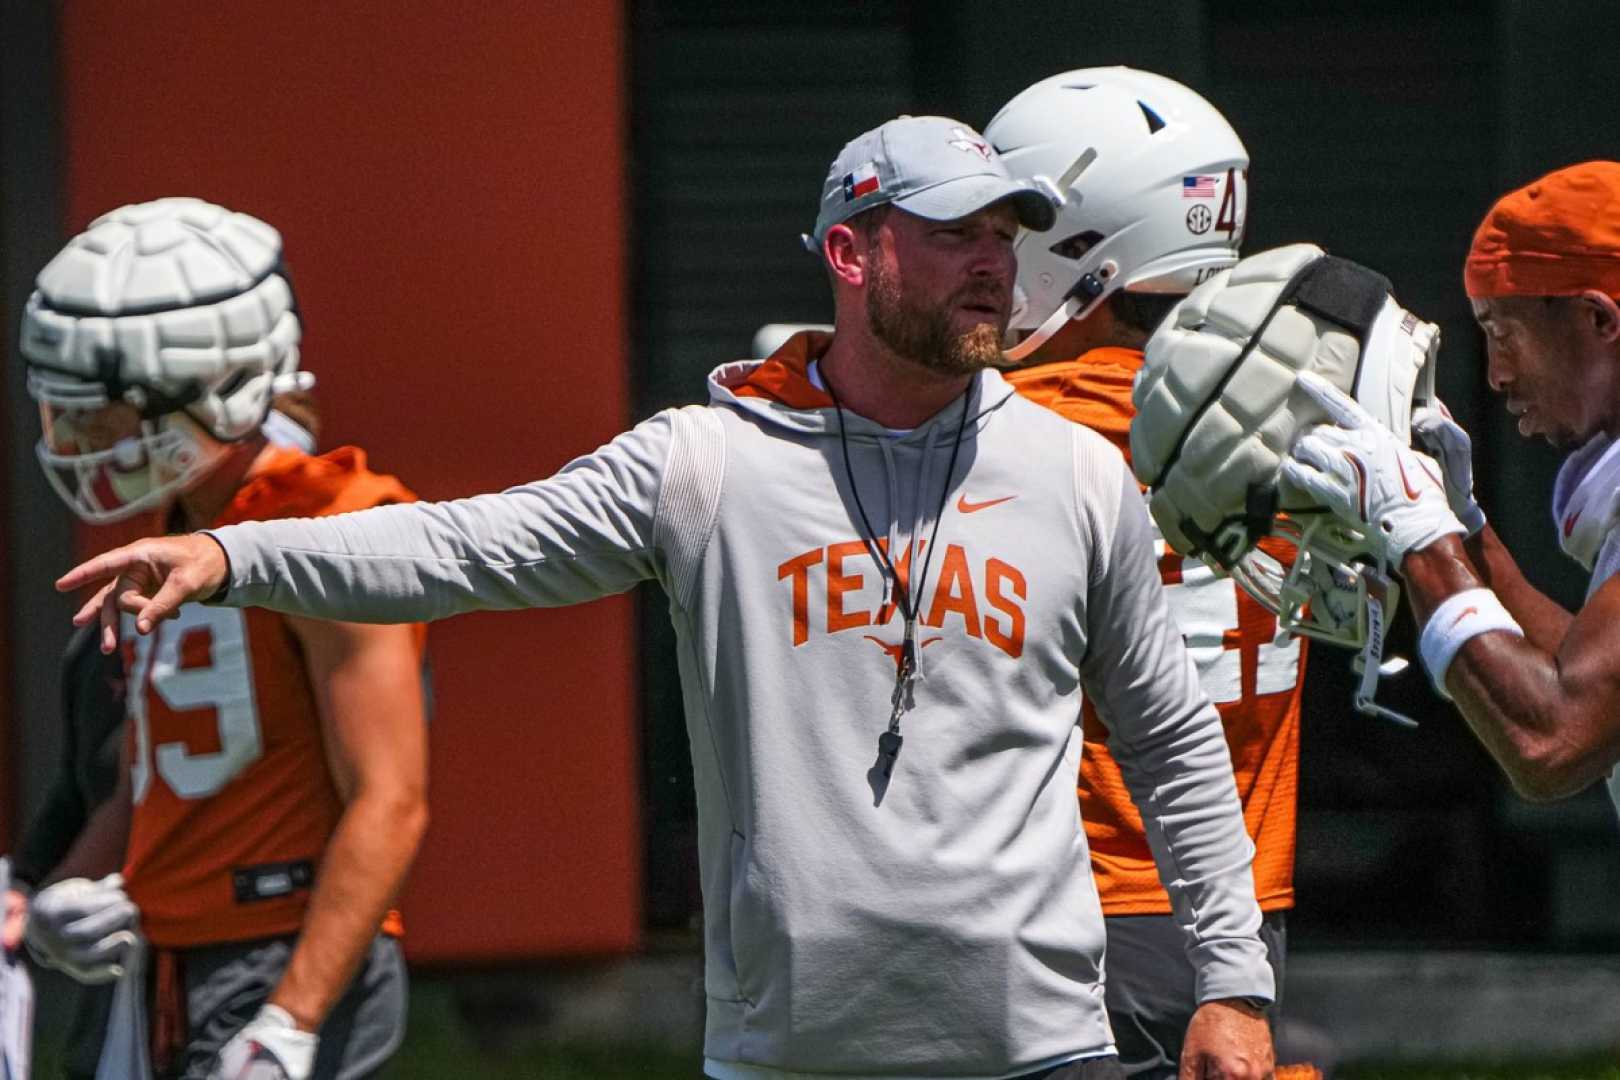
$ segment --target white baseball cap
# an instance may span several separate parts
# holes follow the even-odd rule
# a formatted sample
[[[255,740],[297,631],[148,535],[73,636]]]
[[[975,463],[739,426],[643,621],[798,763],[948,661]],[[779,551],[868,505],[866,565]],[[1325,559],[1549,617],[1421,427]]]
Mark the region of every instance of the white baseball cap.
[[[872,207],[891,203],[912,214],[940,222],[965,217],[1006,198],[1011,200],[1022,225],[1039,232],[1053,227],[1057,207],[1051,194],[1033,182],[1013,178],[988,140],[965,123],[941,116],[900,116],[851,140],[834,160],[826,178],[814,232],[802,236],[807,249],[818,254],[829,229]]]

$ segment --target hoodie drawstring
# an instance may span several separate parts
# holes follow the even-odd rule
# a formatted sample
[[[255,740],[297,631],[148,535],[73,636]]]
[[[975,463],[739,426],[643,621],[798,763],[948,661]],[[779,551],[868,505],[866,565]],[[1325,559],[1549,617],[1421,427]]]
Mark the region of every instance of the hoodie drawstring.
[[[913,506],[913,522],[910,533],[912,543],[916,544],[922,535],[926,524],[926,499],[931,487],[932,455],[939,426],[930,424],[925,442]],[[934,529],[929,544],[930,549],[937,538],[938,523],[947,503],[950,474],[948,470]],[[923,679],[923,651],[920,646],[913,651],[912,678]],[[914,605],[914,615],[920,618],[923,579],[919,578]],[[956,444],[959,448],[962,430],[959,424]],[[954,447],[950,465],[953,472],[956,459]],[[967,406],[965,394],[962,403],[964,422]],[[912,559],[923,553],[920,549],[911,553]],[[924,562],[924,577],[929,562]],[[925,558],[931,560],[931,549]]]
[[[893,554],[894,520],[898,515],[898,505],[891,516],[890,547],[886,551],[879,545],[861,499],[850,456],[841,402],[829,380],[825,383],[835,406],[847,479],[864,530],[863,537],[870,548],[877,548],[878,561],[891,583],[895,601],[904,618],[904,631],[888,727],[879,737],[880,770],[885,780],[890,778],[903,741],[899,731],[901,717],[911,704],[913,680],[917,677],[919,649],[916,642],[916,626],[928,571],[937,542],[938,531],[948,500],[950,480],[954,473],[965,429],[973,383],[969,384],[960,399],[961,414],[935,517],[933,529],[924,554],[921,570],[909,584],[900,580]],[[919,487],[915,518],[917,525],[911,542],[915,543],[922,526],[925,489]],[[927,477],[930,455],[925,449],[922,476]],[[934,431],[931,426],[926,446],[932,448]]]
[[[878,440],[885,468],[886,494],[889,505],[888,510],[889,530],[886,550],[892,553],[900,550],[899,518],[901,509],[898,477],[891,440]],[[896,576],[885,572],[883,576],[884,588],[880,612],[894,602]],[[868,547],[873,549],[873,558],[881,567],[882,563],[875,544],[868,539]],[[914,531],[907,543],[915,541]]]

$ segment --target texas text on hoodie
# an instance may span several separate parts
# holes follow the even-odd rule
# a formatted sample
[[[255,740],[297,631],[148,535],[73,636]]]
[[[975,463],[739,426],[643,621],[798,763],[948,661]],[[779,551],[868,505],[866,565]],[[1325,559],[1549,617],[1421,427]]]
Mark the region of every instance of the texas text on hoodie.
[[[226,602],[354,621],[421,621],[473,610],[571,605],[657,579],[669,595],[697,782],[706,948],[706,1068],[718,1078],[1001,1078],[1112,1049],[1101,988],[1104,930],[1073,791],[1082,740],[1076,724],[1083,694],[1112,728],[1112,750],[1138,803],[1199,975],[1199,999],[1273,996],[1249,868],[1251,858],[1223,735],[1165,606],[1143,501],[1118,452],[1099,436],[1017,396],[994,371],[979,374],[965,397],[903,436],[843,412],[806,375],[830,338],[801,333],[767,361],[726,364],[710,376],[710,405],[664,411],[543,481],[465,500],[215,530],[233,567]],[[919,674],[900,717],[901,747],[885,780],[877,745],[889,722],[904,620],[872,550],[879,542],[918,583]]]

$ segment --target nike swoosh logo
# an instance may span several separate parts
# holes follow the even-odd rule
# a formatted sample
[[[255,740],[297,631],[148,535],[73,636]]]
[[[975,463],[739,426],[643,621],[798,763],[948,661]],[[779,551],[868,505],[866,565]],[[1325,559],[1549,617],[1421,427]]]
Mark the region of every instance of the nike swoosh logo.
[[[1469,606],[1457,615],[1452,621],[1448,629],[1454,629],[1463,619],[1472,614],[1478,614],[1478,609],[1473,606]]]
[[[1367,523],[1369,519],[1367,493],[1367,475],[1361,461],[1347,451],[1341,451],[1344,457],[1349,461],[1356,473],[1359,492],[1360,520]]]
[[[1421,497],[1421,492],[1413,488],[1404,469],[1404,462],[1398,454],[1396,457],[1398,468],[1406,495],[1411,501],[1416,501]]]
[[[956,507],[961,514],[969,514],[998,505],[1016,498],[1016,495],[977,502],[970,502],[964,494],[958,500]]]
[[[1563,534],[1566,539],[1570,537],[1582,513],[1578,511],[1566,517],[1563,523]]]

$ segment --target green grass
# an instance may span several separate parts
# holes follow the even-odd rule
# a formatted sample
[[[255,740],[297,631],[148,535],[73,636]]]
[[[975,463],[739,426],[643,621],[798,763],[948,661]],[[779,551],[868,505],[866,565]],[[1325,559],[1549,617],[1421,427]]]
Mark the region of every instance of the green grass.
[[[457,1076],[504,1080],[677,1080],[697,1080],[701,1075],[701,1063],[694,1057],[684,1057],[649,1049],[566,1047],[537,1044],[498,1056],[408,1043],[386,1075],[393,1079]],[[1491,1066],[1447,1065],[1387,1065],[1369,1064],[1342,1067],[1333,1073],[1333,1080],[1620,1080],[1620,1066],[1600,1060],[1568,1063]]]
[[[697,1080],[701,1075],[701,1062],[693,1056],[679,1058],[653,1049],[539,1046],[497,1054],[465,1048],[458,1051],[449,1043],[425,1044],[412,1039],[395,1058],[384,1074],[390,1080],[463,1077],[485,1080],[632,1080]]]
[[[1485,1066],[1447,1065],[1387,1065],[1369,1064],[1345,1067],[1335,1072],[1333,1080],[1620,1080],[1620,1065],[1611,1057],[1563,1063],[1531,1063]]]
[[[430,978],[413,979],[409,1025],[404,1045],[381,1075],[386,1080],[442,1080],[447,1077],[469,1080],[700,1080],[701,1060],[699,1051],[678,1052],[636,1041],[633,1036],[611,1045],[558,1044],[519,1037],[500,1047],[481,1046],[457,1016],[450,984]],[[1613,1056],[1569,1062],[1542,1062],[1513,1065],[1401,1064],[1361,1064],[1344,1066],[1336,1071],[1333,1080],[1620,1080],[1620,1059]],[[60,1025],[55,1031],[44,1030],[36,1047],[34,1077],[46,1080],[60,1075]]]
[[[629,1040],[613,1045],[571,1045],[520,1039],[498,1049],[478,1046],[456,1017],[449,988],[426,980],[413,980],[409,1024],[405,1042],[383,1074],[386,1080],[441,1080],[447,1076],[480,1080],[677,1080],[699,1080],[702,1074],[699,1052],[679,1053]]]
[[[450,987],[427,978],[413,981],[410,1028],[406,1043],[384,1075],[391,1080],[414,1080],[449,1076],[496,1080],[699,1080],[702,1065],[698,1051],[680,1053],[628,1041],[617,1045],[560,1045],[537,1040],[519,1041],[498,1051],[478,1047],[455,1015]],[[1541,1062],[1512,1065],[1418,1064],[1361,1064],[1344,1066],[1334,1072],[1334,1080],[1620,1080],[1620,1059],[1613,1056],[1566,1062]]]

